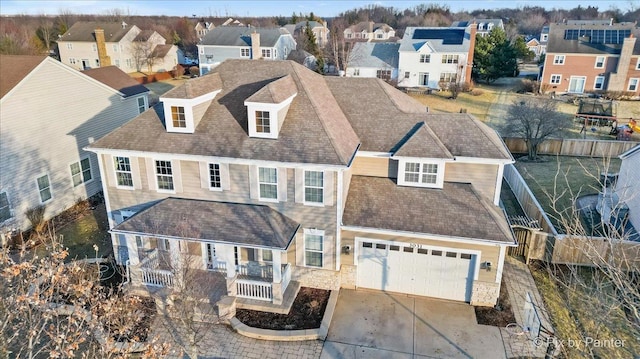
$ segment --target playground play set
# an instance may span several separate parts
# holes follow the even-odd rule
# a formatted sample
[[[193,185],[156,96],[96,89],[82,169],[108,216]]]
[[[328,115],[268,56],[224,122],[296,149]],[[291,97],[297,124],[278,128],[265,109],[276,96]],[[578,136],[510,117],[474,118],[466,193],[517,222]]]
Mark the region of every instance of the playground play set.
[[[640,120],[629,118],[619,118],[615,115],[614,110],[613,101],[606,101],[595,99],[580,99],[578,110],[575,116],[576,120],[584,124],[581,131],[584,131],[585,137],[588,127],[595,133],[596,127],[609,126],[611,127],[610,135],[615,135],[617,140],[629,141],[634,132],[640,133]]]

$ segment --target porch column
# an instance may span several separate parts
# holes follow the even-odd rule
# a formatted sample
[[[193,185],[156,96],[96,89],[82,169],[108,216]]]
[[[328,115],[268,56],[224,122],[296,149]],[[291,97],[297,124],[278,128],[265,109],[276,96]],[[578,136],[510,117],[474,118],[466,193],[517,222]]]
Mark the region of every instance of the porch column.
[[[126,245],[128,250],[129,262],[131,266],[137,265],[140,263],[138,253],[138,249],[137,244],[135,238],[135,236],[131,235],[125,235],[126,241]],[[122,263],[123,265],[126,263]]]
[[[281,251],[277,250],[272,250],[272,261],[273,283],[281,283],[282,279],[281,264],[282,260],[282,256]]]
[[[226,268],[227,274],[226,278],[227,290],[227,295],[234,297],[237,295],[237,287],[235,282],[236,278],[236,271],[234,251],[234,246],[230,245],[223,245],[222,257],[226,264]]]

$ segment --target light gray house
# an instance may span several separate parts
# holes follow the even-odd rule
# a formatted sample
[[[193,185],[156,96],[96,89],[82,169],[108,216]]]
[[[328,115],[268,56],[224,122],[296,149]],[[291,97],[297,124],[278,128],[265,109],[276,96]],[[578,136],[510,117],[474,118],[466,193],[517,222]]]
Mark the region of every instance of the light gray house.
[[[504,23],[502,19],[475,19],[468,21],[454,21],[450,27],[467,27],[473,23],[476,23],[477,27],[477,35],[482,37],[486,36],[495,28],[499,28],[504,30]]]
[[[236,306],[284,308],[300,286],[336,290],[340,288],[364,288],[426,296],[492,306],[498,298],[506,249],[516,242],[498,205],[504,165],[514,161],[497,133],[468,114],[427,114],[423,105],[378,78],[322,76],[292,61],[227,60],[205,75],[163,94],[161,103],[87,147],[99,157],[113,244],[120,263],[128,265],[131,289],[142,292],[154,287],[170,287],[184,275],[180,268],[191,268],[220,285],[210,291],[230,296]]]
[[[628,207],[628,224],[634,229],[628,228],[626,234],[630,236],[630,240],[640,241],[640,150],[640,144],[618,156],[622,161],[620,167],[618,179],[615,188],[615,193],[620,202]]]
[[[348,76],[361,77],[376,77],[388,81],[393,81],[398,79],[398,69],[399,53],[400,43],[389,43],[357,42],[354,46],[350,54],[346,74]]]
[[[0,233],[27,229],[31,225],[24,214],[27,210],[42,205],[46,206],[45,219],[50,218],[73,205],[79,200],[88,198],[102,190],[97,156],[82,149],[146,110],[148,106],[147,89],[113,66],[82,72],[76,70],[49,57],[0,55]]]
[[[220,26],[209,31],[201,40],[197,46],[199,55],[200,74],[204,75],[227,59],[252,59],[285,60],[291,51],[296,49],[296,43],[291,33],[284,28],[264,28]]]

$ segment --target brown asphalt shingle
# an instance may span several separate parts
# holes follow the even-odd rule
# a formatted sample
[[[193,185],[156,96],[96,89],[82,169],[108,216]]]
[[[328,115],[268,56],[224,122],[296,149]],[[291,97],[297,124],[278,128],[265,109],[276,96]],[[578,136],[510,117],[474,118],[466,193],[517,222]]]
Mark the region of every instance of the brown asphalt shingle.
[[[235,243],[240,245],[282,249],[287,249],[291,241],[294,237],[300,225],[290,218],[267,206],[258,205],[171,198],[167,198],[138,213],[112,229],[113,233],[137,233],[152,236],[212,241],[222,243]]]
[[[72,25],[62,37],[57,40],[60,41],[68,41],[91,42],[95,42],[95,37],[94,32],[96,28],[100,28],[104,30],[105,38],[105,42],[119,42],[133,27],[129,25],[123,28],[121,22],[108,22],[78,21]]]
[[[18,55],[8,55],[0,54],[0,98],[4,97],[11,90],[26,76],[41,63],[45,60],[46,56]]]
[[[297,88],[290,75],[287,75],[282,78],[271,82],[246,100],[248,102],[267,103],[278,104],[297,93]]]
[[[173,88],[161,96],[161,99],[164,98],[191,99],[222,89],[222,82],[219,74],[213,73],[205,77],[194,78],[184,83],[184,85]]]
[[[415,130],[411,132],[407,140],[403,142],[399,149],[394,152],[394,156],[412,157],[453,159],[452,155],[442,143],[438,139],[431,129],[423,122],[421,122],[416,125]]]
[[[482,199],[474,190],[471,184],[445,182],[443,189],[435,189],[401,186],[397,186],[393,179],[376,177],[352,176],[343,217],[343,225],[377,229],[383,229],[485,240],[503,243],[515,243],[503,214],[496,213],[496,208]]]
[[[146,87],[140,84],[117,67],[115,66],[110,66],[106,67],[103,67],[81,71],[86,75],[120,92],[126,97],[144,93],[149,91]]]

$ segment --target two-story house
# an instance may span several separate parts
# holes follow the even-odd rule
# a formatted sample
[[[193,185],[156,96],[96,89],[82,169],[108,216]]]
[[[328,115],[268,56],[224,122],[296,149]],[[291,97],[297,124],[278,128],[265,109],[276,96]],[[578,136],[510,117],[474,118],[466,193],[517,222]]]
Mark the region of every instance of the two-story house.
[[[31,225],[25,214],[27,210],[41,206],[45,206],[45,219],[49,219],[75,204],[80,199],[85,199],[103,190],[96,155],[83,148],[148,109],[147,89],[115,67],[109,67],[80,72],[49,57],[0,55],[0,226],[2,234],[16,230],[27,230]]]
[[[296,49],[296,43],[291,33],[284,28],[261,28],[236,26],[220,26],[208,32],[202,40],[197,45],[199,54],[200,74],[204,75],[227,59],[254,59],[277,60],[285,60],[291,51]]]
[[[388,41],[395,37],[395,31],[392,27],[385,23],[376,23],[372,21],[364,21],[350,26],[343,31],[343,36],[346,41]]]
[[[212,23],[214,22],[199,21],[194,28],[195,31],[198,38],[198,39],[202,39],[208,32],[214,28],[216,26]]]
[[[203,77],[193,79],[161,96],[161,103],[86,148],[98,155],[104,177],[104,190],[114,248],[120,263],[128,265],[133,286],[171,286],[186,261],[209,276],[222,276],[225,292],[241,304],[245,299],[260,300],[278,305],[301,285],[324,289],[367,288],[435,297],[493,306],[498,296],[506,247],[514,245],[514,238],[498,205],[504,165],[514,161],[496,132],[467,114],[430,115],[424,106],[379,79],[322,76],[292,61],[227,60]]]
[[[577,93],[607,91],[629,92],[633,96],[640,96],[640,42],[636,41],[640,33],[635,23],[613,23],[612,21],[580,20],[549,25],[549,35],[541,81],[541,88],[560,93]]]
[[[477,36],[486,37],[494,28],[498,28],[504,30],[504,24],[502,19],[475,19],[468,21],[454,21],[451,25],[451,27],[467,27],[474,23],[477,25]]]
[[[137,26],[124,23],[84,21],[80,21],[75,23],[57,40],[61,62],[79,70],[111,66],[115,66],[127,73],[142,71],[169,71],[178,63],[184,63],[184,54],[174,45],[167,45],[164,37],[152,30],[141,30]],[[150,61],[146,61],[150,57],[154,58]]]
[[[301,21],[295,24],[288,24],[284,26],[295,38],[299,38],[299,36],[304,35],[306,30],[307,24],[313,33],[315,37],[315,43],[321,48],[325,46],[329,41],[329,33],[330,31],[327,27],[326,22],[322,21],[308,21],[304,20],[306,21]]]
[[[408,27],[405,31],[399,50],[399,58],[398,87],[420,87],[439,88],[439,82],[463,83],[471,81],[471,74],[476,35],[475,23],[467,27]]]

